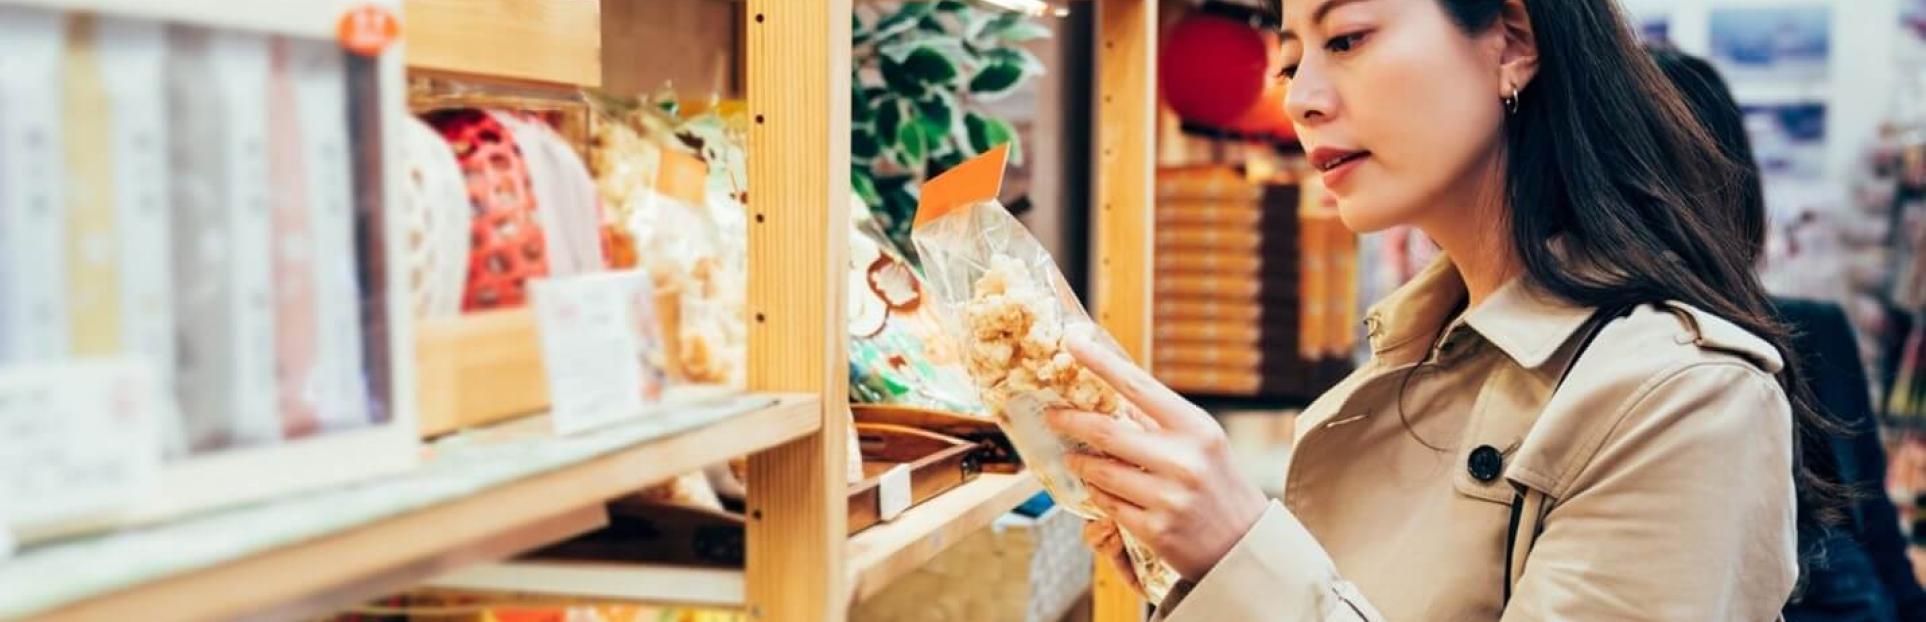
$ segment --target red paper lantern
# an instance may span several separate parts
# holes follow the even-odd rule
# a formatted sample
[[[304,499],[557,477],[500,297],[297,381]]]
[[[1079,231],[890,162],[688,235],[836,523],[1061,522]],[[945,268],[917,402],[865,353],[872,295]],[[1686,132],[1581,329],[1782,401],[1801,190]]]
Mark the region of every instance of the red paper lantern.
[[[1230,125],[1230,129],[1247,134],[1272,136],[1288,141],[1295,141],[1297,137],[1291,118],[1286,108],[1287,86],[1281,81],[1269,81],[1266,89],[1251,106]]]
[[[1185,121],[1212,127],[1231,129],[1258,102],[1273,82],[1270,72],[1272,48],[1263,33],[1246,22],[1214,14],[1194,12],[1180,19],[1165,40],[1159,60],[1159,80],[1164,101]]]

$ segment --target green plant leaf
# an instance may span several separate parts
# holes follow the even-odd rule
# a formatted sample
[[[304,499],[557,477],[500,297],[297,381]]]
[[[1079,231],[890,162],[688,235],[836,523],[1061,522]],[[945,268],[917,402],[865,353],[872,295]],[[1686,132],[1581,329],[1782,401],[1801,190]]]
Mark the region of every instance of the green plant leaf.
[[[1002,97],[1015,89],[1026,75],[1023,68],[1016,64],[1000,62],[992,62],[980,69],[970,81],[969,90],[980,100],[989,101]]]
[[[867,123],[874,121],[875,113],[870,104],[869,90],[855,84],[851,91],[851,97],[850,106],[852,123]]]
[[[1011,127],[1006,121],[969,112],[965,119],[966,129],[973,154],[981,154],[999,145],[1010,143],[1015,135]]]
[[[1048,27],[1033,21],[1024,20],[1006,25],[991,31],[987,31],[985,35],[1001,41],[1014,43],[1049,38],[1053,33]]]
[[[941,55],[953,65],[960,66],[972,60],[973,56],[965,47],[962,41],[953,37],[934,36],[912,39],[900,40],[881,47],[879,51],[884,57],[898,63],[908,62],[911,54],[921,50],[927,50]]]
[[[988,51],[983,57],[988,61],[994,63],[1012,64],[1022,68],[1025,76],[1036,76],[1046,74],[1046,67],[1041,59],[1029,50],[1018,47],[1002,47]]]
[[[882,205],[883,200],[869,171],[861,167],[852,167],[851,176],[851,189],[867,206],[874,208]]]
[[[921,125],[917,123],[905,123],[898,128],[897,141],[901,155],[906,159],[902,163],[906,166],[913,169],[920,169],[928,154],[929,146]]]
[[[999,32],[1021,22],[1024,18],[1021,14],[1005,12],[1000,12],[992,14],[981,14],[967,25],[964,36],[969,40],[981,46],[985,44]]]
[[[894,147],[900,145],[898,138],[900,129],[904,124],[905,116],[901,99],[894,97],[889,97],[879,102],[875,123],[876,136],[880,138],[879,143],[885,147]]]
[[[866,128],[857,128],[852,131],[851,138],[851,155],[853,159],[865,162],[872,160],[881,153],[882,146],[873,130]]]
[[[919,47],[908,53],[902,65],[913,73],[920,82],[946,88],[960,76],[960,69],[946,54],[931,47]]]
[[[969,6],[967,3],[960,0],[941,0],[935,3],[935,10],[941,12],[959,12],[967,10]]]
[[[887,89],[899,95],[914,97],[924,92],[925,88],[914,71],[903,64],[894,62],[887,58],[883,58],[880,63],[880,70],[884,78]]]
[[[946,91],[935,91],[920,99],[916,103],[920,121],[925,124],[926,133],[934,137],[949,134],[957,122],[957,105],[953,95]]]
[[[869,39],[873,41],[884,41],[911,30],[917,26],[921,19],[931,13],[934,9],[934,4],[926,2],[904,2],[898,11],[879,21]]]

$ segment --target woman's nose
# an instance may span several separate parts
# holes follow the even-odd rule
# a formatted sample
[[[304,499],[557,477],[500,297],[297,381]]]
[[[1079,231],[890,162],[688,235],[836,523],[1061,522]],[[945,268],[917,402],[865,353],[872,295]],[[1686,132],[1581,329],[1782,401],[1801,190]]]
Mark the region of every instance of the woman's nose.
[[[1334,89],[1319,67],[1307,60],[1300,64],[1289,84],[1285,102],[1286,109],[1294,123],[1304,126],[1314,125],[1328,120],[1336,114],[1337,102]]]

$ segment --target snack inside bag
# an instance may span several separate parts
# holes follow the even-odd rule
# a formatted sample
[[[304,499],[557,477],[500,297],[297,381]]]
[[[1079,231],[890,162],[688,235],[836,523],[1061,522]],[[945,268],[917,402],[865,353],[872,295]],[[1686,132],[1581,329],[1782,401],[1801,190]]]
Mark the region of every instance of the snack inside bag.
[[[1048,409],[1066,408],[1113,415],[1142,426],[1114,389],[1074,359],[1066,347],[1066,338],[1086,338],[1121,352],[1122,348],[1093,322],[1065,281],[1046,249],[997,201],[1007,149],[1001,146],[958,166],[924,184],[911,237],[922,260],[927,285],[945,328],[964,347],[966,366],[984,402],[1025,463],[1059,504],[1085,519],[1105,518],[1082,482],[1067,470],[1064,459],[1067,452],[1089,451],[1087,447],[1056,435],[1043,424]],[[1124,539],[1141,585],[1153,601],[1161,601],[1179,577],[1125,530]]]

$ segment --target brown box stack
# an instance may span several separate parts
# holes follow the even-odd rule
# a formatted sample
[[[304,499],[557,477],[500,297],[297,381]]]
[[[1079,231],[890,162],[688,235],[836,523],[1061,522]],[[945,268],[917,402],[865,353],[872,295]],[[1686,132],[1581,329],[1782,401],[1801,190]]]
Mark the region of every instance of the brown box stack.
[[[1181,392],[1198,396],[1303,400],[1313,397],[1348,373],[1351,325],[1349,311],[1344,309],[1345,291],[1355,291],[1355,239],[1328,210],[1314,209],[1301,213],[1300,186],[1249,181],[1233,167],[1168,167],[1159,171],[1157,185],[1153,371],[1163,381]]]

